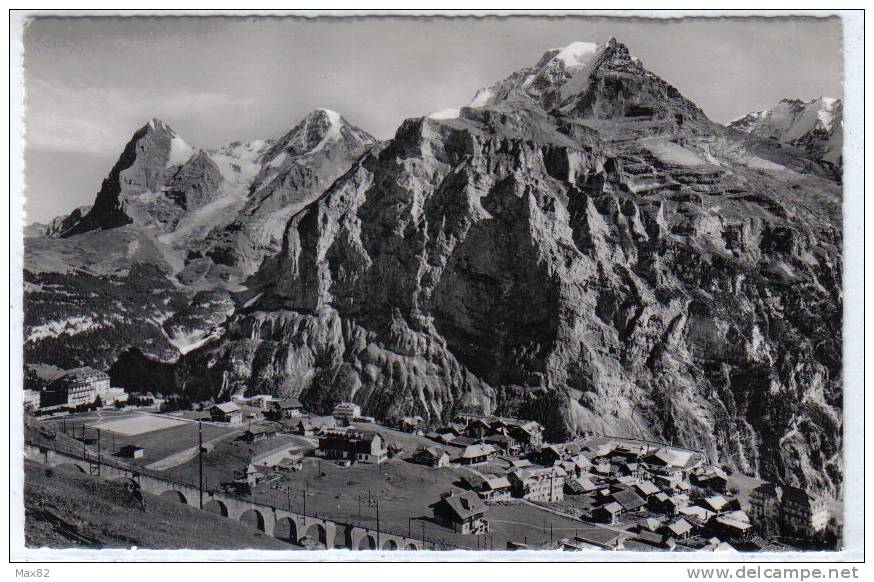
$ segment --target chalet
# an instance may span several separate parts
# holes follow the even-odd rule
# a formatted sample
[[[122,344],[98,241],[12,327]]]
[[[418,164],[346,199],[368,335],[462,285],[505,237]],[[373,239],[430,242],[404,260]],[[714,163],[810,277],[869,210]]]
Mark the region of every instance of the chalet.
[[[676,501],[664,492],[659,492],[647,498],[647,509],[654,512],[670,516],[675,514],[678,508]]]
[[[570,476],[579,477],[588,472],[586,470],[587,466],[585,462],[579,461],[586,458],[581,456],[575,459],[571,460],[558,461],[553,465],[561,468]]]
[[[278,420],[300,417],[303,413],[303,406],[299,400],[292,398],[291,399],[275,400],[269,403],[269,411],[268,416],[273,420]]]
[[[502,419],[503,424],[506,425],[507,433],[515,439],[520,445],[523,450],[532,451],[540,450],[543,444],[543,427],[538,423],[534,421],[521,421]]]
[[[569,478],[565,481],[564,486],[565,491],[570,494],[586,494],[595,491],[598,487],[591,480],[586,477]]]
[[[118,450],[118,456],[123,457],[135,459],[139,459],[144,457],[144,448],[139,446],[133,445],[125,445]]]
[[[714,471],[708,471],[693,473],[690,477],[690,484],[709,490],[710,492],[725,493],[727,489],[728,482],[726,476],[720,472]]]
[[[649,497],[659,493],[662,491],[651,481],[646,480],[634,484],[633,487],[638,494],[645,499],[649,499]]]
[[[631,489],[625,489],[623,490],[617,491],[612,494],[612,500],[620,504],[625,512],[631,512],[636,511],[642,508],[646,505],[646,500],[641,497]]]
[[[511,484],[506,477],[499,477],[495,475],[487,474],[482,480],[479,485],[475,490],[480,497],[486,501],[498,501],[510,499],[512,491]]]
[[[563,460],[564,457],[558,445],[550,444],[546,444],[539,451],[534,454],[534,457],[540,465],[549,467]]]
[[[662,447],[644,456],[641,461],[650,472],[676,479],[683,479],[703,463],[704,459],[701,454],[686,450]]]
[[[354,461],[363,463],[378,464],[386,461],[388,457],[387,452],[383,447],[382,437],[377,433],[361,431],[329,431],[319,438],[319,445],[316,454],[327,459]]]
[[[489,529],[488,521],[484,518],[487,507],[475,492],[470,491],[454,495],[444,494],[440,500],[430,506],[433,511],[435,521],[464,535],[480,535],[488,533]]]
[[[419,430],[424,424],[424,419],[420,416],[406,416],[401,418],[397,422],[397,428],[403,432],[414,433]]]
[[[750,538],[754,533],[753,527],[750,523],[742,521],[726,516],[718,516],[711,519],[709,523],[712,530],[718,535],[726,540],[745,540]]]
[[[697,504],[714,513],[719,514],[727,511],[726,505],[730,502],[720,495],[715,495],[699,500]]]
[[[484,440],[485,443],[491,445],[504,454],[513,455],[517,455],[521,453],[521,446],[511,437],[505,434],[499,433],[487,436]]]
[[[654,532],[661,528],[663,524],[661,520],[651,517],[643,519],[638,522],[637,527],[638,531],[645,531],[643,530]]]
[[[252,425],[246,430],[241,438],[245,441],[251,443],[269,439],[275,436],[277,432],[277,427],[270,425]]]
[[[592,517],[595,521],[612,525],[615,525],[618,521],[623,513],[623,508],[618,502],[610,502],[593,510]]]
[[[646,445],[627,443],[617,443],[611,452],[611,456],[618,457],[625,459],[627,461],[636,461],[645,455],[647,451]]]
[[[643,530],[638,532],[634,539],[642,543],[664,549],[673,550],[676,546],[676,542],[673,537],[647,530]]]
[[[463,432],[464,436],[474,439],[482,439],[487,435],[493,432],[491,424],[484,419],[480,418],[474,418],[466,425]]]
[[[681,518],[664,526],[665,533],[672,536],[677,539],[685,539],[691,534],[694,528],[690,522]]]
[[[413,458],[415,462],[433,467],[444,467],[449,465],[450,461],[449,455],[446,451],[435,446],[428,447],[424,447],[417,451]]]
[[[684,507],[678,508],[677,512],[683,515],[688,520],[693,517],[698,519],[702,522],[707,523],[716,513],[698,505],[691,505]]]
[[[350,402],[340,402],[334,407],[332,415],[338,421],[349,423],[353,419],[361,416],[361,410],[360,405]]]
[[[472,465],[486,462],[496,454],[494,447],[484,444],[471,444],[466,447],[458,459],[462,465]]]
[[[533,501],[540,501],[551,502],[562,501],[564,497],[564,483],[567,475],[562,469],[555,467],[549,468],[534,467],[514,470],[507,476],[512,486],[514,496]]]
[[[288,428],[293,433],[302,436],[313,436],[316,431],[315,427],[310,419],[302,416],[301,418],[291,419],[283,421],[283,426]]]
[[[225,422],[233,426],[239,425],[242,421],[242,413],[240,408],[237,404],[230,402],[226,402],[214,405],[210,409],[210,417],[212,421],[219,422]]]

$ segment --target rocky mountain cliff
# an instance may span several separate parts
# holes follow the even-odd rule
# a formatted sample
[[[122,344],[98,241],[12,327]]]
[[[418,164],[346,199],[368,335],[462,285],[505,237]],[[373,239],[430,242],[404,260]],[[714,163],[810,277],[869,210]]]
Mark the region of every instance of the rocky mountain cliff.
[[[796,99],[783,99],[772,109],[750,113],[728,124],[729,128],[799,150],[811,159],[823,163],[832,169],[839,180],[842,172],[842,147],[843,141],[842,100],[833,98],[822,97],[806,102]]]
[[[212,151],[193,149],[167,124],[155,118],[136,131],[102,185],[93,206],[77,209],[36,232],[31,228],[25,242],[25,352],[27,362],[68,367],[87,365],[108,368],[123,350],[133,347],[159,361],[172,361],[220,332],[222,323],[234,309],[233,293],[246,290],[244,283],[266,256],[277,252],[287,217],[297,206],[320,195],[340,175],[347,171],[373,139],[330,110],[316,110],[280,140],[263,140],[247,144],[237,142]],[[242,255],[242,260],[227,260],[228,255]]]
[[[537,64],[477,93],[470,106],[405,121],[393,139],[370,149],[323,194],[292,215],[284,231],[281,250],[260,268],[261,293],[235,312],[221,337],[186,355],[176,369],[177,383],[190,392],[223,396],[245,389],[300,397],[312,409],[325,410],[338,399],[353,399],[378,418],[411,413],[440,420],[463,408],[540,419],[554,438],[584,431],[649,436],[706,450],[713,458],[755,474],[834,493],[841,487],[841,188],[818,164],[767,141],[752,139],[710,121],[702,111],[612,39],[604,45],[578,43],[546,53]]]

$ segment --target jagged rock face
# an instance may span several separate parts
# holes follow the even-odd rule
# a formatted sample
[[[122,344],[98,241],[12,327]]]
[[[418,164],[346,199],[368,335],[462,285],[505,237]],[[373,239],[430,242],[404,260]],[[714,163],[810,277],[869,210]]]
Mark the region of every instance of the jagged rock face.
[[[103,184],[94,206],[55,220],[49,228],[49,237],[28,237],[25,246],[25,357],[28,363],[49,364],[69,368],[84,365],[106,368],[129,347],[148,357],[168,363],[219,334],[226,317],[235,310],[231,294],[245,289],[243,283],[249,275],[257,271],[264,257],[279,250],[285,225],[290,215],[324,192],[336,178],[345,173],[373,139],[329,110],[316,110],[281,139],[232,144],[212,151],[194,150],[168,125],[155,119],[136,132]],[[223,260],[223,244],[232,250],[232,260]]]
[[[799,150],[812,160],[824,163],[834,169],[836,176],[839,180],[842,172],[842,100],[823,97],[806,102],[796,99],[783,99],[774,109],[750,113],[729,123],[729,128]]]
[[[50,221],[48,225],[44,225],[40,232],[36,236],[45,236],[51,238],[60,238],[64,233],[72,228],[81,221],[84,216],[90,211],[91,207],[89,204],[75,209],[68,215],[59,216]]]
[[[555,64],[535,94],[519,91],[529,72],[512,75],[505,85],[478,97],[455,117],[445,115],[406,121],[391,141],[372,149],[323,195],[290,218],[279,254],[265,263],[258,277],[272,283],[232,318],[222,338],[188,354],[178,372],[187,390],[224,395],[243,388],[298,396],[316,410],[350,397],[379,418],[409,413],[444,419],[460,408],[477,405],[487,412],[515,414],[544,421],[553,438],[584,430],[650,436],[704,449],[715,459],[764,476],[835,493],[841,487],[841,189],[789,154],[751,146],[740,136],[709,121],[700,110],[634,60],[620,43],[612,42],[594,52],[582,67],[585,77]]]
[[[160,120],[154,119],[136,132],[103,184],[89,213],[77,224],[62,236],[67,237],[96,229],[110,229],[134,222],[133,209],[144,198],[150,202],[161,190],[180,164],[184,163],[194,151],[168,126]]]
[[[214,234],[215,242],[209,252],[212,259],[226,264],[238,266],[248,275],[256,271],[265,257],[273,255],[280,250],[285,225],[291,217],[317,198],[359,158],[375,141],[372,136],[350,124],[335,111],[318,109],[306,116],[298,125],[260,154],[259,160],[261,167],[249,186],[249,196],[238,216],[227,228]]]

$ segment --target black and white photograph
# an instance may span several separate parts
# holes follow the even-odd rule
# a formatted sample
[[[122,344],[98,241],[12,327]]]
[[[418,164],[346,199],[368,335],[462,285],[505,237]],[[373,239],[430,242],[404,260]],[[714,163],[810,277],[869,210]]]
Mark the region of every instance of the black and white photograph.
[[[59,551],[157,550],[158,558],[182,550],[255,552],[268,560],[381,559],[553,555],[562,560],[740,560],[756,554],[833,556],[863,543],[859,526],[848,527],[851,491],[862,491],[862,338],[847,333],[861,328],[862,307],[847,312],[847,287],[861,288],[862,270],[847,268],[849,223],[861,245],[861,97],[847,91],[847,13],[645,17],[615,13],[498,15],[145,13],[134,15],[55,12],[20,15],[20,124],[21,189],[12,188],[11,247],[20,246],[10,302],[21,321],[12,328],[10,471],[20,480],[17,534],[29,559]],[[849,154],[843,136],[853,130],[858,149]],[[853,103],[856,125],[844,123],[844,107]]]

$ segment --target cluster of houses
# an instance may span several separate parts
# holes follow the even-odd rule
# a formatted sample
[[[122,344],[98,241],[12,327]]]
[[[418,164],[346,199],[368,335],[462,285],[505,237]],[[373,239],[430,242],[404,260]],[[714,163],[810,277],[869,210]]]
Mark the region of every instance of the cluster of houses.
[[[423,436],[433,442],[412,452],[406,460],[435,468],[466,467],[462,482],[467,490],[457,494],[446,493],[431,506],[435,520],[464,535],[488,534],[487,512],[491,504],[522,500],[553,505],[553,509],[610,526],[601,533],[563,539],[560,545],[566,549],[639,549],[644,546],[662,549],[689,548],[728,551],[755,546],[762,550],[768,543],[763,537],[776,533],[811,538],[824,531],[830,516],[825,502],[800,489],[768,483],[753,490],[748,514],[728,490],[728,478],[722,470],[708,463],[703,453],[644,441],[607,437],[555,444],[544,442],[544,428],[534,421],[480,414],[460,414],[449,424],[434,429],[420,416],[402,416],[387,423],[396,430]],[[261,395],[233,397],[231,401],[208,405],[201,414],[204,419],[246,428],[240,438],[253,444],[281,432],[319,438],[315,456],[347,466],[355,463],[380,465],[399,452],[378,431],[359,428],[352,423],[374,423],[374,419],[363,415],[358,403],[338,402],[330,417],[310,416],[298,399]],[[125,396],[123,389],[110,387],[108,374],[85,367],[66,373],[35,394],[25,394],[28,407],[65,406],[73,407],[101,400],[107,405]],[[302,454],[282,451],[254,460],[239,474],[235,484],[249,488],[268,479],[278,479],[282,472],[301,470]],[[119,454],[139,459],[144,451],[131,447]]]

